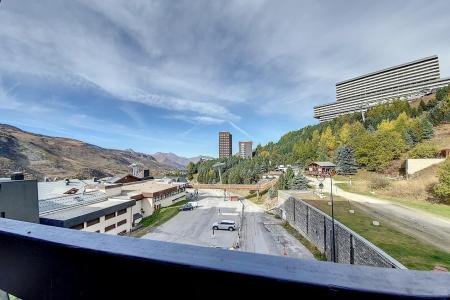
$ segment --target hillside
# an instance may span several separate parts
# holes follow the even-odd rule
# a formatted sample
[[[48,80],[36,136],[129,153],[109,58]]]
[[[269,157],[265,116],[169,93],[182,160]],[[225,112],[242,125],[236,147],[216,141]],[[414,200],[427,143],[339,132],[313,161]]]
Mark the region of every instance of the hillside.
[[[151,155],[156,159],[158,163],[179,169],[185,169],[189,162],[197,163],[200,159],[205,158],[210,159],[209,157],[201,156],[192,157],[190,158],[179,156],[173,153],[168,153],[158,152]]]
[[[53,137],[31,133],[9,125],[0,124],[0,177],[8,177],[12,171],[23,170],[28,177],[41,179],[45,177],[52,178],[61,178],[72,177],[87,178],[108,176],[129,171],[128,167],[132,162],[142,163],[145,167],[149,168],[152,175],[159,175],[172,168],[160,164],[150,155],[127,150],[116,150],[103,148],[76,140],[67,138]]]

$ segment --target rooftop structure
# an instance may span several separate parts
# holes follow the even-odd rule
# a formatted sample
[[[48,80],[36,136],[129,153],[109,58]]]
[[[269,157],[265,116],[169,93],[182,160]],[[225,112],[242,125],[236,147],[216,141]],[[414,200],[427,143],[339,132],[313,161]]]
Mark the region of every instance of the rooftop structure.
[[[440,78],[439,63],[437,56],[431,56],[425,58],[388,68],[340,82],[336,84],[336,102],[322,105],[314,107],[314,117],[321,121],[328,121],[340,115],[351,113],[364,111],[371,107],[383,103],[391,101],[395,99],[412,100],[430,93],[438,88],[443,87],[450,84],[450,78]]]
[[[35,180],[11,180],[11,178],[3,178],[0,182],[0,218],[6,218],[24,221],[37,223],[39,222],[38,213],[38,197],[37,184]]]

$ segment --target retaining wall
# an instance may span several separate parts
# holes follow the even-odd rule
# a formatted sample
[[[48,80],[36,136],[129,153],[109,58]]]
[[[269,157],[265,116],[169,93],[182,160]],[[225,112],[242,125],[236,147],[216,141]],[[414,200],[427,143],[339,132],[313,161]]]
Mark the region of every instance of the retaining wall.
[[[317,247],[321,252],[325,253],[328,260],[332,260],[332,222],[331,217],[300,199],[295,198],[286,191],[278,191],[279,206],[274,210],[286,221]],[[336,253],[337,262],[341,263],[363,265],[392,268],[407,269],[403,265],[376,246],[344,225],[335,220],[335,231]]]

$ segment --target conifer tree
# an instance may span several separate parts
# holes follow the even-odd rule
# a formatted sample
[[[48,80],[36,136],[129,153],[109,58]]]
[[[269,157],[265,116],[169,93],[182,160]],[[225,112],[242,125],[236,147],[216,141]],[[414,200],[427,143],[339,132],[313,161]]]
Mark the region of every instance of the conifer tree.
[[[307,190],[309,186],[308,185],[308,180],[303,174],[299,174],[293,178],[290,188],[294,190]]]
[[[357,164],[354,156],[354,152],[352,148],[348,146],[342,146],[337,149],[336,154],[337,172],[340,174],[355,174],[357,171]]]

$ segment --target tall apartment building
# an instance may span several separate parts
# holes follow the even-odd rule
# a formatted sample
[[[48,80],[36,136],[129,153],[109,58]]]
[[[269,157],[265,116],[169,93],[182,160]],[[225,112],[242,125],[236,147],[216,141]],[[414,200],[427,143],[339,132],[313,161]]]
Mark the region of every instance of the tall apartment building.
[[[219,158],[231,157],[232,155],[232,134],[229,132],[228,132],[222,131],[224,132],[219,132]]]
[[[322,105],[314,107],[314,117],[322,121],[328,121],[340,115],[357,112],[364,111],[373,106],[396,99],[408,100],[412,100],[432,92],[438,88],[443,87],[450,84],[450,77],[440,79],[439,61],[437,56],[432,56],[385,69],[340,82],[336,84],[336,102]]]
[[[239,144],[239,156],[242,158],[252,158],[252,141],[240,141]]]

